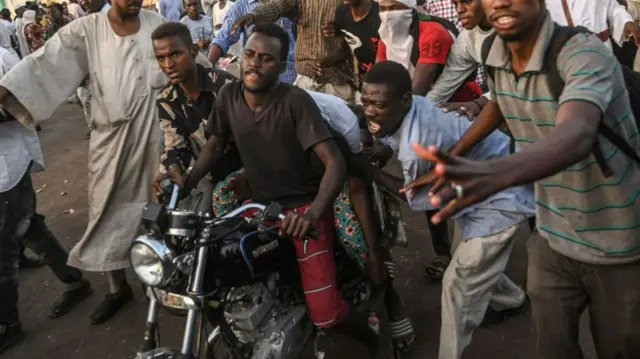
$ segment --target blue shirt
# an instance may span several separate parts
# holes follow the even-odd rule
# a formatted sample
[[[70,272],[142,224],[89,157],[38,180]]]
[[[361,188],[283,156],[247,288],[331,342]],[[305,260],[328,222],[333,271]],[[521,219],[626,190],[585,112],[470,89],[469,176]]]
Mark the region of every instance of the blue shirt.
[[[451,113],[445,113],[431,101],[424,97],[414,95],[411,108],[397,132],[387,137],[387,142],[397,155],[402,167],[405,184],[410,183],[431,169],[432,163],[419,158],[410,145],[417,143],[425,147],[432,145],[447,151],[456,144],[472,123],[465,117],[458,117]],[[494,195],[486,200],[464,209],[453,217],[461,229],[463,240],[497,234],[535,214],[533,191],[531,186],[521,186],[508,189]],[[465,158],[473,160],[486,160],[509,155],[510,139],[500,131],[495,131],[465,154]],[[413,198],[406,197],[412,210],[423,211],[433,208],[429,202],[428,187],[417,191]]]
[[[252,27],[245,29],[241,29],[234,35],[232,35],[233,26],[238,18],[251,12],[261,4],[259,0],[237,0],[229,10],[225,16],[223,25],[212,43],[217,45],[226,53],[232,45],[239,41],[241,36],[243,36],[243,47],[251,33]],[[289,50],[286,71],[280,77],[280,81],[291,84],[295,81],[297,76],[294,65],[295,57],[295,44],[296,40],[295,33],[295,24],[288,18],[281,17],[277,22],[289,35]]]
[[[179,22],[182,14],[185,10],[184,9],[182,0],[159,0],[158,4],[159,4],[158,8],[160,13],[167,21],[172,22]]]

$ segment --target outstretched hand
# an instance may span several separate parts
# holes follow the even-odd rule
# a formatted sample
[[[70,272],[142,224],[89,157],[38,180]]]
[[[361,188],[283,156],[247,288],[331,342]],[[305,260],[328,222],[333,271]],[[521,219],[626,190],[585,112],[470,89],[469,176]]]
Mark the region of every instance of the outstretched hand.
[[[508,188],[506,179],[510,176],[499,167],[486,161],[475,161],[450,155],[434,146],[425,148],[417,144],[412,144],[414,150],[422,159],[435,163],[434,175],[442,181],[451,182],[451,186],[446,186],[432,194],[430,201],[433,206],[442,208],[431,219],[436,224],[440,223],[464,208],[481,201],[502,190]],[[460,186],[458,190],[455,189]]]
[[[432,185],[432,186],[429,192],[432,195],[438,192],[446,183],[446,179],[437,175],[434,170],[431,170],[400,190],[400,193],[408,193],[409,198],[413,198],[416,192],[425,186]]]

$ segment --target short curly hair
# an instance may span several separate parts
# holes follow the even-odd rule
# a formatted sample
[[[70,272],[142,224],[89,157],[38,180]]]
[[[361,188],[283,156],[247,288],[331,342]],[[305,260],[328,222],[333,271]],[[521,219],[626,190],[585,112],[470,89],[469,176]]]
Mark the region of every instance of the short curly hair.
[[[167,22],[159,26],[153,31],[151,36],[152,40],[158,40],[167,38],[172,37],[176,37],[180,39],[188,48],[193,45],[193,41],[188,27],[182,23],[172,22]]]
[[[391,94],[396,98],[400,98],[412,90],[412,80],[410,74],[404,66],[396,62],[390,61],[381,61],[372,66],[366,73],[364,77],[364,83],[382,85],[386,85]]]

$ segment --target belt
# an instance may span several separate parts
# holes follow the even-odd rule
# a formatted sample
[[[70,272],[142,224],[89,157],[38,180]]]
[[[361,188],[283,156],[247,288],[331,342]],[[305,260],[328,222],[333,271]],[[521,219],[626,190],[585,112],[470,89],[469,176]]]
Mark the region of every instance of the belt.
[[[610,31],[609,29],[605,29],[607,30],[603,31],[600,33],[598,35],[601,41],[606,42],[609,40],[610,36]]]

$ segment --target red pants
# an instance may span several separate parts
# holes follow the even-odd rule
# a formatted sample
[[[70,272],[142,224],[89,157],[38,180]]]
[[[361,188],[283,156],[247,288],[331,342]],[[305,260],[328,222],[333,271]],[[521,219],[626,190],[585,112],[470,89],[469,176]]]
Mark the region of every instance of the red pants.
[[[349,314],[349,307],[346,301],[341,298],[337,285],[334,255],[335,233],[333,211],[327,211],[319,220],[317,225],[314,229],[319,235],[317,239],[308,239],[306,246],[303,240],[293,239],[296,250],[296,255],[301,275],[302,285],[312,321],[316,326],[323,328],[330,328],[341,322]],[[298,208],[284,211],[283,214],[293,211],[304,213],[311,204],[307,204]]]

